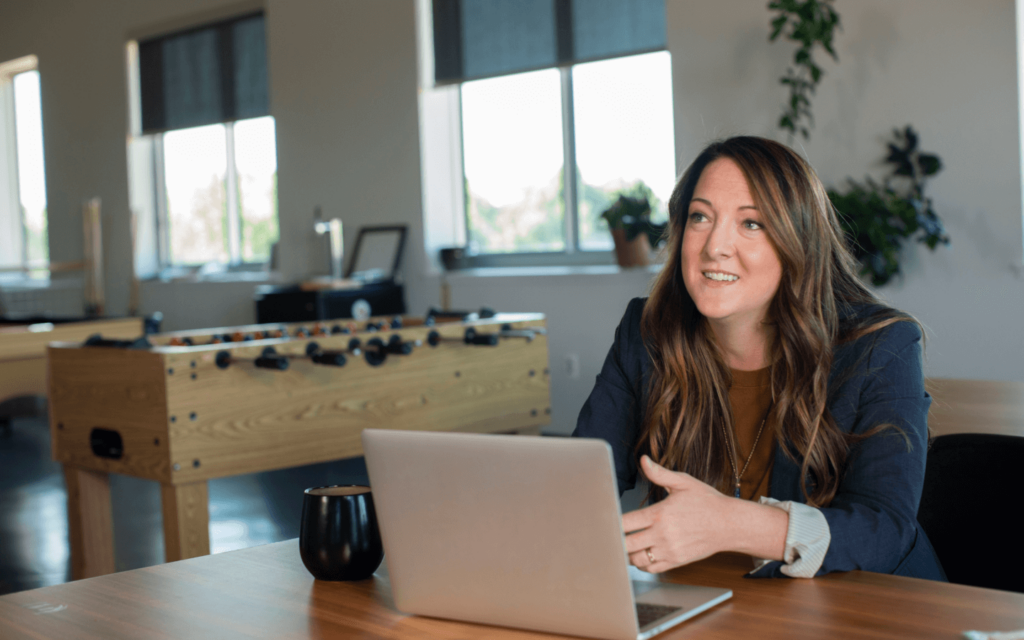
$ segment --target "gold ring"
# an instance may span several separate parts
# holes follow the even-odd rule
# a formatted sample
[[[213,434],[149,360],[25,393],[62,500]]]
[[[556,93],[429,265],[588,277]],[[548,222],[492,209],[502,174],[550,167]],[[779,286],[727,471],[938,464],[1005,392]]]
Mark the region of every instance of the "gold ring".
[[[657,563],[656,562],[656,560],[652,553],[650,548],[647,548],[645,551],[648,558],[651,564]]]

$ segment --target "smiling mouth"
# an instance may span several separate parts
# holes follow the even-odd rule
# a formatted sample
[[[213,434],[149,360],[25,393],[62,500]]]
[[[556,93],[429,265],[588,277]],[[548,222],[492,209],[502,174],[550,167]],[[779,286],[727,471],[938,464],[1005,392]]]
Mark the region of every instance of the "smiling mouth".
[[[735,281],[739,279],[739,277],[735,275],[719,272],[704,271],[703,274],[705,278],[716,281],[721,281],[730,282]]]

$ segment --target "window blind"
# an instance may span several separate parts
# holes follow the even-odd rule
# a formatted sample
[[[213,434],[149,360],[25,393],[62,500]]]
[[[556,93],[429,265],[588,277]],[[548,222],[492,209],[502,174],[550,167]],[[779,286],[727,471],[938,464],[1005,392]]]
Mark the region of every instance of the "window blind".
[[[664,0],[433,0],[435,79],[439,85],[575,63],[661,50],[666,47]]]
[[[267,115],[269,108],[264,17],[262,12],[144,40],[139,42],[139,63],[142,122],[143,133],[152,133]]]

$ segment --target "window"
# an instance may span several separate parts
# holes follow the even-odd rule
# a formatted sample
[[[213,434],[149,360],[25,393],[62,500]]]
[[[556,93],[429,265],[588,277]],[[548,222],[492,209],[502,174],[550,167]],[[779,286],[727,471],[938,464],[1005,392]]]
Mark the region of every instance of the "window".
[[[145,263],[144,273],[156,268],[225,265],[238,268],[269,262],[272,244],[278,239],[276,146],[274,120],[269,114],[269,105],[263,13],[255,13],[128,43],[133,138],[129,148],[133,208],[143,211],[154,223],[139,222],[144,242],[153,246],[156,258],[136,256],[136,264]]]
[[[654,195],[654,218],[662,220],[675,177],[674,143],[670,59],[666,49],[664,0],[431,0],[431,28],[420,31],[432,40],[431,88],[421,103],[421,117],[441,130],[450,130],[443,117],[445,108],[459,113],[449,144],[427,145],[424,184],[449,177],[465,197],[447,208],[464,210],[465,226],[454,225],[426,241],[431,248],[441,237],[467,243],[473,266],[532,264],[610,263],[613,240],[600,215],[621,193],[641,189]],[[451,201],[441,187],[425,189],[427,218],[435,219],[434,208]],[[453,93],[445,85],[459,87]]]
[[[0,65],[0,266],[6,274],[27,272],[34,277],[47,277],[48,252],[47,213],[39,72],[35,70],[37,62],[33,55]]]
[[[178,130],[160,134],[162,138],[155,148],[162,156],[159,161],[162,171],[164,197],[159,204],[164,260],[166,265],[193,265],[215,262],[237,265],[245,263],[263,263],[269,261],[271,245],[277,240],[276,151],[273,117],[266,117]]]
[[[620,192],[644,184],[654,192],[654,220],[667,220],[666,205],[675,180],[670,60],[665,51],[463,83],[461,88],[463,157],[465,177],[467,228],[470,246],[477,254],[608,251],[612,248],[611,235],[600,215]],[[575,177],[565,167],[575,164]]]

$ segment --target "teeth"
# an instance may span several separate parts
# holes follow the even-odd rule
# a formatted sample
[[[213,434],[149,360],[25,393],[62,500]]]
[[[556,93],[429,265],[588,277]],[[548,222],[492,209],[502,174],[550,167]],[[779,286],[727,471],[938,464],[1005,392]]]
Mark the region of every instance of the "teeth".
[[[712,272],[703,272],[703,275],[707,278],[717,281],[735,281],[739,279],[738,276],[730,275],[722,273]]]

